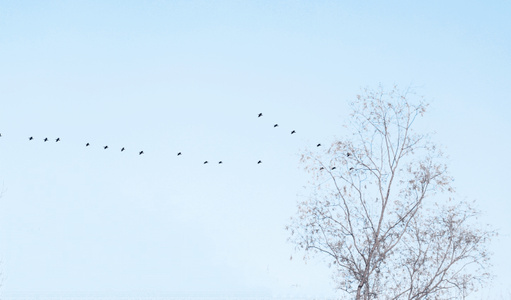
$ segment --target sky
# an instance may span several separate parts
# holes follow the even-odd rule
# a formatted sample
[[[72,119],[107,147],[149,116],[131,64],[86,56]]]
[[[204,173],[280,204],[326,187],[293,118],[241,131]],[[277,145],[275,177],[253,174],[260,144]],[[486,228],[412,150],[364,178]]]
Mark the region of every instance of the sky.
[[[430,103],[430,109],[417,129],[436,133],[432,139],[444,147],[459,197],[474,200],[483,213],[480,220],[500,230],[492,245],[495,281],[472,298],[485,299],[511,295],[511,261],[508,256],[511,245],[511,201],[507,189],[510,185],[511,151],[511,84],[511,1],[168,1],[111,1],[0,1],[0,184],[0,270],[4,279],[0,293],[176,293],[335,296],[329,270],[320,258],[305,262],[288,241],[284,228],[296,211],[297,202],[307,196],[308,177],[299,161],[300,154],[318,143],[328,144],[347,133],[342,125],[349,120],[349,104],[364,87],[411,87]]]

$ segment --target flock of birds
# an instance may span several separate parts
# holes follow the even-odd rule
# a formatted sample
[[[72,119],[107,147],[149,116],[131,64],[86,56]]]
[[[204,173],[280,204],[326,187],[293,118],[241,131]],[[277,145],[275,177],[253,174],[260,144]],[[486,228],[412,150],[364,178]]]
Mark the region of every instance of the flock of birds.
[[[44,142],[48,142],[49,140],[46,136],[43,140]],[[31,141],[35,139],[33,138],[35,137],[31,136],[28,139]],[[55,142],[59,142],[60,140],[59,136],[58,138],[55,139]],[[105,150],[109,148],[108,145],[106,145],[103,147]],[[122,152],[125,151],[125,147],[122,147],[120,151]],[[87,142],[85,145],[87,147],[91,146],[89,145],[91,144]],[[144,154],[144,151],[140,151],[139,154],[140,155]],[[0,137],[2,136],[0,132]],[[181,153],[177,154],[180,155]]]
[[[48,142],[50,140],[46,136],[43,140],[44,142]],[[145,151],[141,150],[137,153],[140,155],[143,155]],[[103,148],[105,150],[109,149],[109,145],[104,145]],[[31,136],[27,139],[29,139],[29,141],[33,141],[35,137]],[[85,147],[90,147],[91,145],[88,141],[86,144],[85,142]],[[127,149],[123,146],[120,150],[120,152],[123,152]],[[291,135],[296,134],[296,130],[292,130],[290,133]],[[60,137],[55,138],[55,142],[60,142]],[[262,113],[259,113],[257,117],[259,118],[264,116]],[[182,156],[183,154],[182,152],[178,152],[176,156]],[[272,126],[275,128],[279,127],[278,123],[277,123]],[[262,160],[258,160],[256,164],[262,164]],[[210,163],[207,160],[203,162],[204,165]],[[322,146],[319,142],[316,146],[316,147],[320,147]],[[335,167],[331,167],[330,170],[334,170],[337,168]],[[223,161],[218,161],[218,164],[223,164]],[[322,167],[321,166],[320,170],[324,170],[326,168]],[[352,154],[348,153],[347,153],[348,158]],[[2,137],[2,135],[0,132],[0,137]],[[350,168],[351,171],[354,168]]]

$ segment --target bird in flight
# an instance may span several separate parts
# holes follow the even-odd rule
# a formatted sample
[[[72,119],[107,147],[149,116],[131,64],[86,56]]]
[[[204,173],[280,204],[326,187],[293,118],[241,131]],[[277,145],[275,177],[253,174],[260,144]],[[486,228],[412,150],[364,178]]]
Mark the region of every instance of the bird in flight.
[[[107,144],[105,147],[104,145],[104,149],[108,149],[108,148]]]
[[[223,164],[223,162],[221,161],[219,161],[218,164]]]
[[[325,167],[320,167],[320,170],[323,170],[324,168]]]
[[[354,168],[352,166],[349,170],[352,171],[350,170],[354,170]]]
[[[262,117],[263,115],[264,114],[260,113],[259,112],[258,117]]]
[[[178,156],[182,155],[182,153],[180,152],[178,152],[177,155]]]
[[[121,149],[121,151],[122,153],[125,149],[123,146]]]
[[[87,147],[90,146],[89,142],[88,144],[87,142],[85,146]]]
[[[257,164],[261,164],[262,162],[260,159],[257,163]]]
[[[293,130],[292,129],[291,134],[295,134],[296,132],[297,131]]]
[[[352,154],[348,152],[347,154],[347,158],[348,157]]]
[[[60,138],[58,138],[57,137],[56,142],[59,142],[60,140]]]
[[[320,147],[321,145],[322,144],[317,144],[317,147]]]
[[[140,155],[144,154],[144,151],[140,151],[139,154]]]
[[[204,161],[203,165],[204,164],[208,164],[208,161]]]
[[[331,170],[335,170],[336,168],[337,167],[332,167]]]
[[[274,127],[275,128],[279,126],[278,124],[275,124]]]
[[[44,142],[47,142],[48,140],[48,138],[46,138],[45,137]]]
[[[30,138],[29,136],[29,140],[33,140],[33,139],[32,135]]]

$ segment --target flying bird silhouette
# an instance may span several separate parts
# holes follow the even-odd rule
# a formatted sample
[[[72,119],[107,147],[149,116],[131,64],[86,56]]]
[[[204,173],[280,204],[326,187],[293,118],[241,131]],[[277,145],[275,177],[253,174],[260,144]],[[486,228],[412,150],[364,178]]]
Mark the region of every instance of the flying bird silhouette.
[[[48,138],[46,138],[45,137],[44,142],[47,142],[48,140]]]
[[[275,128],[279,126],[278,124],[275,124],[274,127]]]
[[[90,146],[89,142],[88,144],[87,142],[85,146],[87,147]]]
[[[257,163],[257,164],[261,164],[262,162],[260,159]]]
[[[104,149],[108,149],[108,146],[104,146]]]
[[[290,132],[292,133],[290,134],[295,134],[297,132],[294,130]]]
[[[260,113],[259,112],[258,117],[262,117],[263,115],[264,114]]]
[[[144,154],[144,151],[140,151],[139,154],[140,155]]]
[[[223,164],[223,162],[221,161],[219,161],[218,164]]]
[[[204,161],[203,165],[204,164],[207,164],[208,162],[209,161]]]
[[[123,146],[121,149],[121,151],[122,153],[125,149]]]
[[[60,138],[58,138],[57,137],[56,142],[59,142],[60,140]]]
[[[324,168],[325,167],[320,167],[320,170],[323,170]]]
[[[29,140],[33,140],[33,139],[32,135],[30,138],[29,136]]]
[[[321,145],[322,144],[317,144],[317,147],[320,147]]]
[[[179,151],[177,155],[178,156],[182,155],[181,151],[180,153]]]
[[[347,155],[348,157],[352,154],[348,152]]]
[[[332,167],[331,170],[335,170],[336,168],[337,167]]]
[[[354,170],[354,168],[352,166],[349,170],[352,171],[350,170]]]

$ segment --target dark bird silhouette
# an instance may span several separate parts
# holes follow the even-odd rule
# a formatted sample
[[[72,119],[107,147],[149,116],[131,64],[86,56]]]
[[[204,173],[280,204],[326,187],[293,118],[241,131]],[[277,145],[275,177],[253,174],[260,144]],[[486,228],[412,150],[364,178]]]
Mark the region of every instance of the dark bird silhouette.
[[[208,164],[208,161],[204,161],[203,165],[204,164]]]
[[[320,170],[323,170],[324,168],[325,167],[320,167]]]
[[[123,146],[121,149],[121,151],[122,153],[125,149]]]
[[[140,151],[139,154],[140,155],[144,154],[144,151]]]
[[[259,112],[258,117],[262,117],[263,115],[264,114],[260,113]]]
[[[181,151],[180,153],[179,151],[177,155],[178,156],[182,155]]]
[[[218,164],[223,164],[223,162],[221,161],[219,161]]]
[[[275,128],[279,126],[278,124],[275,124],[274,127]]]
[[[56,142],[59,142],[60,140],[60,138],[58,138],[57,137]]]
[[[354,170],[354,168],[352,166],[349,170],[352,171],[350,170]]]
[[[290,132],[292,133],[290,134],[295,134],[297,132],[294,130]]]
[[[257,164],[261,164],[262,162],[260,159],[257,163]]]
[[[352,153],[347,153],[347,157],[349,157],[351,154]]]
[[[29,136],[29,140],[33,140],[33,139],[32,135],[30,138]]]
[[[0,132],[0,137],[2,137],[2,134]]]
[[[108,146],[104,146],[104,149],[108,149]]]
[[[85,146],[87,147],[90,146],[89,142],[88,144],[87,142]]]
[[[317,147],[320,147],[321,145],[322,144],[317,144]]]
[[[331,170],[335,170],[336,168],[337,167],[332,167]]]
[[[44,142],[47,142],[48,140],[48,138],[46,138],[45,137]]]

